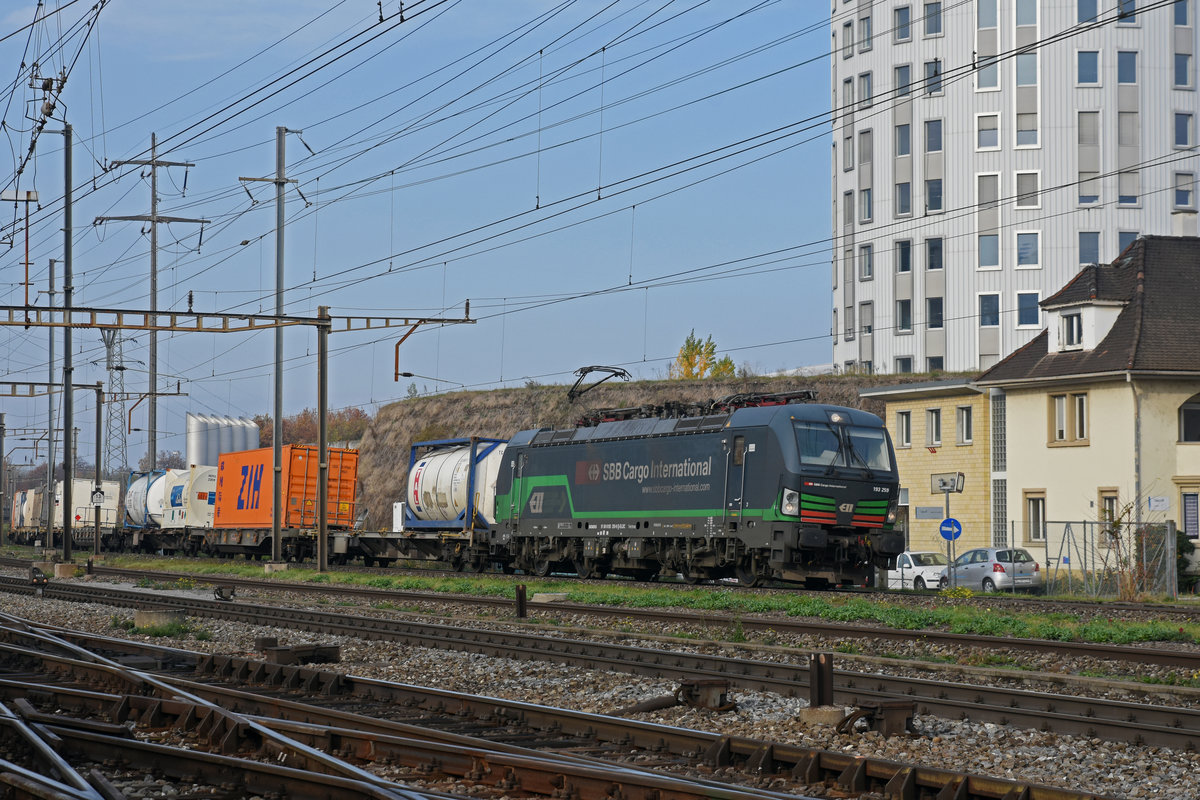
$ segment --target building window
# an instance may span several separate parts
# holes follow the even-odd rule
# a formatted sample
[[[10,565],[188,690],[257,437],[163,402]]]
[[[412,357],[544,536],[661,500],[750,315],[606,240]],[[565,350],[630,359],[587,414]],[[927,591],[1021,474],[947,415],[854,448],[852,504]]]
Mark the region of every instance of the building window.
[[[999,201],[999,174],[979,174],[977,178],[977,205],[982,210],[997,208]]]
[[[899,273],[906,273],[911,272],[912,262],[912,244],[911,240],[900,240],[895,242],[896,264],[896,271]]]
[[[1099,203],[1100,197],[1099,193],[1100,187],[1099,172],[1081,172],[1079,173],[1078,192],[1078,201],[1080,205],[1093,205]]]
[[[859,310],[859,322],[862,334],[865,336],[869,336],[873,334],[873,303],[869,302],[860,303]],[[871,373],[868,367],[867,374]]]
[[[1119,495],[1118,491],[1114,489],[1101,489],[1099,493],[1099,502],[1100,512],[1098,520],[1101,524],[1101,534],[1100,545],[1110,547],[1115,546],[1118,540],[1117,525],[1120,516]]]
[[[925,153],[941,152],[943,148],[942,143],[942,120],[938,119],[928,120],[924,123],[925,145]]]
[[[895,373],[900,374],[909,374],[913,372],[912,356],[904,356],[895,358]]]
[[[1083,342],[1082,314],[1079,312],[1063,313],[1060,318],[1061,322],[1061,329],[1060,333],[1063,349],[1081,349]]]
[[[1037,5],[1036,0],[1017,0],[1016,5],[1016,26],[1029,26],[1037,24]]]
[[[868,244],[859,246],[859,276],[861,280],[869,280],[873,279],[873,245]]]
[[[1017,327],[1040,327],[1039,292],[1017,292]]]
[[[1174,113],[1174,143],[1176,147],[1191,147],[1193,140],[1193,115],[1189,113]]]
[[[976,90],[989,90],[998,88],[999,73],[998,62],[993,58],[989,59],[985,58],[980,61],[976,73]]]
[[[1175,185],[1174,198],[1174,203],[1175,207],[1180,208],[1190,209],[1194,207],[1193,193],[1194,179],[1194,173],[1175,173],[1174,180]]]
[[[1098,16],[1098,0],[1077,0],[1077,23],[1084,23],[1096,20]]]
[[[943,370],[944,366],[944,357],[940,356],[933,357],[927,357],[926,362],[926,372],[933,373]]]
[[[904,6],[894,9],[894,19],[893,30],[895,41],[906,41],[911,39],[911,10],[909,6]]]
[[[896,95],[908,95],[911,90],[911,65],[899,65],[894,68],[895,86]]]
[[[911,182],[901,182],[896,185],[896,210],[895,212],[897,216],[906,216],[911,214]]]
[[[863,73],[858,76],[859,86],[859,103],[860,107],[866,107],[871,105],[873,96],[872,87],[872,72]]]
[[[846,171],[853,169],[854,165],[853,154],[854,154],[853,135],[846,135],[843,140],[843,170]]]
[[[931,330],[943,328],[943,298],[939,297],[931,297],[926,299],[927,307],[927,328]]]
[[[1015,60],[1016,66],[1016,82],[1018,86],[1036,86],[1038,82],[1037,69],[1037,53],[1018,53]]]
[[[859,202],[860,222],[865,223],[871,221],[873,217],[872,198],[872,189],[870,187],[859,190]]]
[[[927,257],[926,268],[929,270],[939,270],[943,268],[943,240],[940,238],[931,238],[926,240]]]
[[[1039,232],[1018,232],[1017,237],[1017,268],[1037,268],[1040,264]]]
[[[1118,203],[1121,205],[1137,205],[1139,201],[1140,187],[1140,173],[1136,171],[1118,173]]]
[[[873,37],[872,32],[872,19],[869,15],[860,19],[859,24],[859,52],[871,50]]]
[[[1066,395],[1054,395],[1050,397],[1053,415],[1052,426],[1052,441],[1060,442],[1066,440],[1067,428],[1067,399]]]
[[[1179,417],[1179,442],[1200,442],[1200,394],[1192,397],[1180,406]]]
[[[1178,26],[1185,26],[1189,25],[1189,0],[1175,0],[1173,11],[1174,19],[1174,24]]]
[[[1187,88],[1192,86],[1191,73],[1191,54],[1177,53],[1174,56],[1174,87]]]
[[[977,28],[981,29],[997,27],[997,0],[978,0],[977,5]]]
[[[903,411],[896,414],[896,439],[895,446],[901,448],[911,448],[911,411]]]
[[[1088,232],[1082,230],[1079,234],[1079,263],[1082,265],[1098,264],[1100,260],[1099,250],[1100,248],[1100,233],[1094,231]]]
[[[911,305],[912,301],[908,299],[896,300],[896,326],[897,332],[907,333],[912,331],[912,320]]]
[[[1016,177],[1017,198],[1016,203],[1017,208],[1040,208],[1039,174],[1035,172],[1017,172]]]
[[[832,312],[832,338],[834,343],[836,344],[839,338],[838,317],[838,312],[836,308]]]
[[[1136,0],[1117,0],[1118,14],[1118,24],[1136,24]]]
[[[846,341],[850,341],[854,339],[856,330],[854,308],[852,305],[845,308],[844,323],[844,336]]]
[[[1129,51],[1119,51],[1117,55],[1118,71],[1118,83],[1123,84],[1133,84],[1137,82],[1137,53]]]
[[[911,155],[911,128],[909,124],[901,124],[895,126],[895,135],[896,157]]]
[[[1087,404],[1088,396],[1084,393],[1070,395],[1073,413],[1073,433],[1075,441],[1086,441],[1088,438],[1088,413]]]
[[[1038,142],[1037,117],[1037,113],[1018,113],[1016,116],[1016,144],[1018,147],[1023,146],[1036,146]]]
[[[870,130],[859,131],[858,138],[859,164],[868,164],[872,162],[873,156],[873,132]]]
[[[982,114],[977,117],[977,150],[989,150],[998,149],[1000,145],[999,138],[999,114]]]
[[[999,248],[999,234],[982,234],[978,236],[979,259],[979,269],[999,269],[1000,265]]]
[[[853,78],[847,78],[843,80],[843,95],[842,100],[843,110],[848,113],[852,110],[851,107],[853,103],[854,92],[853,85]]]
[[[926,2],[924,5],[924,31],[926,36],[940,35],[942,32],[942,2]]]
[[[942,73],[940,60],[937,59],[925,62],[924,66],[925,70],[925,90],[926,94],[940,94],[942,91]]]
[[[956,438],[958,444],[969,444],[973,442],[973,429],[972,408],[969,406],[959,406],[956,410]]]
[[[942,179],[929,179],[925,181],[926,209],[927,212],[939,212],[943,210]]]
[[[926,442],[927,446],[936,446],[941,444],[942,437],[941,432],[941,409],[927,409],[926,414]]]
[[[1025,534],[1027,542],[1045,542],[1045,494],[1041,492],[1037,493],[1026,492],[1024,496],[1025,502]]]
[[[852,22],[848,21],[843,24],[843,30],[842,52],[843,58],[850,58],[853,54],[853,26]]]
[[[1099,85],[1099,51],[1077,51],[1077,83],[1081,85]]]
[[[1086,443],[1088,439],[1088,397],[1086,393],[1053,394],[1049,397],[1050,409],[1050,434],[1049,439],[1051,443],[1060,443],[1069,442]]]
[[[1118,129],[1117,133],[1119,146],[1128,146],[1132,147],[1140,145],[1140,139],[1139,116],[1138,112],[1118,112]]]
[[[981,294],[979,297],[979,325],[982,327],[995,327],[999,326],[999,304],[1000,296],[997,294]]]
[[[1122,253],[1137,240],[1139,233],[1135,231],[1118,231],[1118,243],[1119,253]]]

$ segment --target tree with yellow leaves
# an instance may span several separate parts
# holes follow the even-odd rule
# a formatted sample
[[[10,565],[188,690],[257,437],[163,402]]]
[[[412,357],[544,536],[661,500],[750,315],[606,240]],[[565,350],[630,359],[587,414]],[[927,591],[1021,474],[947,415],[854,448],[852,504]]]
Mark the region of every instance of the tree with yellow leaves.
[[[729,378],[735,376],[735,366],[731,358],[727,355],[718,360],[715,355],[716,347],[711,335],[705,340],[700,340],[692,329],[679,351],[676,360],[669,365],[668,374],[671,379]]]

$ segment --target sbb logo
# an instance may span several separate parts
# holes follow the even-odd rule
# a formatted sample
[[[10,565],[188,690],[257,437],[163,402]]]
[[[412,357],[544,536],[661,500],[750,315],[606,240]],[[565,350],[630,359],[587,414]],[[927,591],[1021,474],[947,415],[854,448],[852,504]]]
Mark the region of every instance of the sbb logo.
[[[580,461],[576,463],[575,478],[575,484],[592,484],[600,482],[602,478],[602,462],[598,461]]]

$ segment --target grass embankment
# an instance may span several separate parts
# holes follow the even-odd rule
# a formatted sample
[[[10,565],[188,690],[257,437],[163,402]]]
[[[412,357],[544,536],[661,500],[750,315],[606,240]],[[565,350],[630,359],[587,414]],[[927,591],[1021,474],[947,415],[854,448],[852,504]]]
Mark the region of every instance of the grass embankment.
[[[991,608],[985,603],[932,596],[920,604],[892,602],[888,599],[839,594],[786,593],[752,594],[718,586],[695,587],[645,588],[614,582],[608,585],[586,584],[569,580],[538,579],[527,576],[473,575],[449,577],[365,574],[297,569],[265,576],[261,564],[220,560],[162,560],[110,556],[105,563],[112,566],[179,572],[200,576],[235,575],[241,577],[305,583],[336,584],[394,590],[505,597],[514,597],[516,584],[526,584],[529,595],[538,592],[565,593],[570,602],[634,608],[661,607],[728,613],[773,613],[838,622],[875,624],[905,630],[941,630],[955,633],[1098,643],[1177,642],[1200,644],[1200,623],[1162,620],[1130,621],[1099,617],[1084,619],[1069,613],[1041,613]]]

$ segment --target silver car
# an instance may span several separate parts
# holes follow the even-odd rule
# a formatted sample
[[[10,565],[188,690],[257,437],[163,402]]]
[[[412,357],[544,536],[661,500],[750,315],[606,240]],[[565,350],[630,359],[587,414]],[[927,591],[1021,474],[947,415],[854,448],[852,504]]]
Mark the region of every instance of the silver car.
[[[955,585],[985,592],[1019,589],[1041,592],[1044,586],[1044,579],[1039,565],[1024,548],[979,548],[968,551],[957,557],[940,584],[943,588],[951,585]]]
[[[897,556],[896,567],[887,571],[887,589],[915,589],[920,590],[937,587],[941,578],[945,575],[945,571],[949,562],[945,554],[934,551],[907,551]]]

